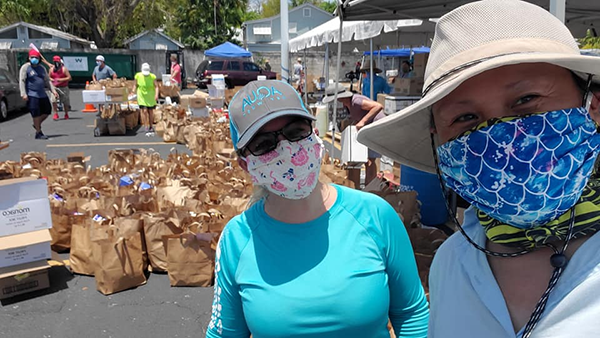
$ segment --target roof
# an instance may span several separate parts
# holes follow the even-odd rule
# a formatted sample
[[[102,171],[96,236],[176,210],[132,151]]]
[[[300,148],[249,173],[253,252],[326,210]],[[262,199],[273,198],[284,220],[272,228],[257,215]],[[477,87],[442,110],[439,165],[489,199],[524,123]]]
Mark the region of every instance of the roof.
[[[150,29],[152,30],[147,30],[140,33],[124,41],[124,44],[129,44],[134,41],[142,37],[143,36],[153,32],[158,34],[168,40],[175,44],[181,48],[185,48],[185,46],[181,43],[165,34],[157,29]]]
[[[93,42],[59,30],[53,28],[31,24],[24,22],[17,22],[17,23],[7,26],[0,28],[0,33],[4,32],[19,26],[23,26],[32,29],[40,31],[47,34],[67,40],[89,45],[93,44]]]
[[[323,13],[329,16],[333,17],[332,13],[329,13],[314,5],[310,3],[306,3],[304,4],[293,8],[288,12],[294,12],[298,10],[303,9],[308,7]],[[244,25],[249,24],[257,23],[260,22],[271,21],[280,17],[280,14],[274,16],[266,18],[248,21],[247,21],[243,23]]]
[[[230,42],[226,42],[209,50],[206,50],[204,54],[207,56],[232,58],[233,57],[251,57],[252,55],[250,52]]]

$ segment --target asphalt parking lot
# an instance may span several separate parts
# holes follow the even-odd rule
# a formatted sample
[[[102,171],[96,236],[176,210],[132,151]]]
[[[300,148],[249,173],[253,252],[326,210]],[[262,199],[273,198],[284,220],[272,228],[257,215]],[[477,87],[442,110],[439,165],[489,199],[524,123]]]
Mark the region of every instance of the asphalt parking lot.
[[[2,301],[0,308],[0,337],[12,337],[16,338],[43,337],[77,338],[82,337],[203,337],[210,318],[213,288],[170,288],[168,274],[150,274],[146,285],[109,296],[97,292],[94,277],[73,275],[64,267],[57,266],[50,269],[50,288]],[[9,119],[0,123],[0,137],[1,141],[12,140],[9,147],[0,151],[0,161],[12,160],[18,161],[22,152],[35,151],[46,152],[49,158],[65,158],[70,152],[82,151],[91,156],[89,165],[96,166],[106,164],[108,150],[116,148],[152,148],[165,156],[171,151],[188,152],[184,145],[163,143],[159,136],[147,137],[142,130],[133,131],[124,136],[93,137],[94,114],[82,113],[81,90],[71,90],[72,112],[69,120],[54,121],[50,118],[43,123],[43,130],[50,140],[35,140],[31,117],[27,112],[12,112]],[[68,254],[60,254],[62,259],[68,259]]]

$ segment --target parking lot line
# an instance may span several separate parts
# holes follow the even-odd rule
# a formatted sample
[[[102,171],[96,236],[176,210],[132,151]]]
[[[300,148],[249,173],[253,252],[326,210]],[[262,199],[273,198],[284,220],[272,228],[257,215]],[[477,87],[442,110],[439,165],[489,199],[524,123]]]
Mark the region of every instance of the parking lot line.
[[[51,144],[45,145],[49,148],[72,147],[83,147],[104,146],[130,146],[137,145],[135,146],[144,145],[170,145],[172,146],[176,143],[158,142],[124,142],[122,143],[93,143],[71,144]]]

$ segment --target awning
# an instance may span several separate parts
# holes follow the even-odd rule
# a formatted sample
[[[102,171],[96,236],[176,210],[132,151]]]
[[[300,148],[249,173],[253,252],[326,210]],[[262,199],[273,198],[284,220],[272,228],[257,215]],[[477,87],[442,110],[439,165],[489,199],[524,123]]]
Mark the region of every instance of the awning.
[[[423,19],[440,17],[460,6],[475,1],[473,0],[408,0],[404,1],[392,0],[342,0],[342,11],[344,21],[379,20]],[[568,0],[566,3],[566,21],[565,23],[576,37],[583,37],[587,28],[600,27],[600,1],[594,0]],[[550,0],[525,0],[540,6],[548,10],[549,8]]]
[[[409,20],[371,21],[360,21],[344,22],[342,32],[342,42],[346,42],[354,40],[365,40],[376,37],[383,33],[387,33],[396,31],[404,27],[413,27],[422,25],[424,21],[411,19]],[[290,52],[295,52],[309,48],[321,46],[327,43],[338,42],[339,38],[339,28],[340,24],[339,17],[336,17],[331,20],[289,41]]]
[[[431,48],[423,46],[421,47],[412,48],[392,49],[385,49],[381,50],[373,51],[373,55],[379,56],[378,55],[390,57],[410,57],[412,51],[415,54],[429,53]],[[365,57],[370,55],[370,51],[365,51],[364,53]]]

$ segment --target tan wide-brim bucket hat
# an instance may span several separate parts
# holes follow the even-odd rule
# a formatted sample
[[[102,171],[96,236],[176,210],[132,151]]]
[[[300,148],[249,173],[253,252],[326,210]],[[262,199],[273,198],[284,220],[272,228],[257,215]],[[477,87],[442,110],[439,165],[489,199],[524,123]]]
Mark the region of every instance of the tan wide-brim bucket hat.
[[[528,63],[548,63],[569,69],[582,78],[587,79],[589,74],[600,75],[600,57],[581,55],[574,37],[565,25],[543,8],[526,2],[515,0],[484,0],[462,6],[445,15],[438,21],[425,74],[425,81],[421,100],[398,112],[365,127],[358,133],[358,140],[368,147],[401,163],[420,170],[436,173],[430,134],[431,118],[431,106],[443,98],[467,80],[486,71],[508,65]],[[593,80],[599,83],[600,77],[596,76]]]

